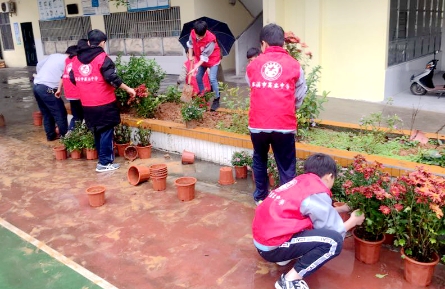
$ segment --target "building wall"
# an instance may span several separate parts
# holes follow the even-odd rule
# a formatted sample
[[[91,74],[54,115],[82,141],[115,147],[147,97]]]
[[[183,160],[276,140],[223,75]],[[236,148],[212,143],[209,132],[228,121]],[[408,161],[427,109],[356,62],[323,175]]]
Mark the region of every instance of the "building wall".
[[[384,99],[386,66],[387,62],[387,54],[389,10],[389,0],[370,1],[362,0],[263,0],[264,8],[264,23],[276,23],[282,26],[285,31],[292,31],[298,36],[310,47],[306,50],[313,52],[312,65],[321,65],[322,69],[319,91],[330,91],[329,96],[350,99],[358,99],[372,101],[380,101]]]
[[[181,22],[185,23],[202,16],[206,16],[227,22],[236,38],[253,20],[253,16],[241,5],[238,3],[234,6],[230,5],[228,1],[212,0],[170,0],[170,6],[181,6]],[[37,1],[33,0],[17,0],[16,5],[18,13],[10,17],[11,23],[11,29],[13,29],[13,23],[32,22],[37,53],[38,59],[40,60],[45,57],[41,39],[38,21],[38,14]],[[185,54],[180,56],[150,56],[147,58],[154,58],[169,74],[179,74],[182,62],[185,60]],[[20,45],[15,45],[15,49],[11,51],[4,51],[4,58],[8,67],[21,67],[26,66],[26,61],[23,43]],[[222,65],[224,69],[235,69],[235,49],[232,49],[230,54],[223,59]],[[104,18],[101,14],[97,16],[90,16],[93,29],[105,30]],[[82,6],[82,0],[65,0],[65,5],[72,4],[78,4],[79,10],[79,14],[73,15],[67,15],[67,17],[73,17],[83,15]],[[110,3],[110,13],[127,11],[125,7],[117,7],[112,3]]]

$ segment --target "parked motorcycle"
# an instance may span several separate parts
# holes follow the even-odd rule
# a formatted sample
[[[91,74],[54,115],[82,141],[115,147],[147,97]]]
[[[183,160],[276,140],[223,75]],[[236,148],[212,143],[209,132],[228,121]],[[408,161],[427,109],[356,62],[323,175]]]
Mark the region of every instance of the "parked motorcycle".
[[[438,93],[440,96],[445,93],[445,83],[438,85],[434,85],[433,80],[434,72],[437,66],[438,60],[434,56],[439,52],[435,50],[433,60],[429,61],[426,66],[423,72],[417,75],[412,75],[411,80],[410,91],[415,95],[424,95],[428,92]],[[445,81],[445,73],[441,76]]]

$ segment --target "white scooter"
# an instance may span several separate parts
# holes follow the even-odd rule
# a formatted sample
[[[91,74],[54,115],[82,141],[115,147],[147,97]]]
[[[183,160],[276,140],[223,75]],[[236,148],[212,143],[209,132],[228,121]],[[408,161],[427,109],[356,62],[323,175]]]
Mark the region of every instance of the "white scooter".
[[[411,80],[410,91],[415,95],[424,95],[428,92],[436,93],[439,94],[439,97],[445,94],[445,83],[440,85],[434,85],[433,80],[434,72],[436,68],[437,64],[439,60],[435,59],[435,55],[439,52],[435,50],[433,60],[429,61],[426,66],[424,71],[417,75],[412,75]],[[445,81],[445,73],[441,76]]]

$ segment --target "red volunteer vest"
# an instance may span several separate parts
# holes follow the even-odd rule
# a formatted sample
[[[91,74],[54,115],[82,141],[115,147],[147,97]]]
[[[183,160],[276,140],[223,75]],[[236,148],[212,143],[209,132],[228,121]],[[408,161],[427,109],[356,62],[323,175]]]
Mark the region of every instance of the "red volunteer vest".
[[[193,87],[194,93],[197,94],[199,93],[199,89],[196,78],[197,71],[196,69],[191,78],[191,83],[188,83],[188,78],[189,80],[188,74],[186,77],[185,81],[187,84],[191,84]],[[203,84],[205,89],[204,92],[209,92],[211,89],[211,87],[208,74],[207,71],[204,73],[203,80]],[[184,64],[187,69],[187,73],[190,71],[190,63],[191,63],[188,59]],[[198,63],[196,62],[200,61],[195,59],[194,63]]]
[[[100,106],[114,102],[116,98],[114,93],[115,89],[113,86],[106,82],[101,73],[100,69],[104,62],[104,58],[108,56],[103,52],[97,56],[88,64],[83,64],[78,60],[77,56],[73,58],[73,71],[76,82],[76,86],[78,87],[81,101],[83,106]]]
[[[328,193],[331,197],[331,192],[316,174],[303,174],[298,176],[291,181],[276,189],[269,193],[268,197],[256,209],[252,227],[253,237],[258,243],[267,246],[278,246],[289,240],[294,234],[302,231],[312,229],[313,225],[309,217],[301,215],[300,210],[301,202],[309,196],[314,194],[323,193]]]
[[[67,57],[65,61],[65,67],[64,71],[62,75],[62,80],[65,97],[68,99],[76,100],[80,99],[78,88],[73,84],[70,80],[69,74],[72,68],[72,64],[73,58],[71,58]]]
[[[201,40],[197,41],[196,36],[194,29],[193,28],[191,32],[191,36],[193,47],[194,55],[199,59],[202,51],[208,43],[213,42],[215,43],[215,47],[212,53],[209,57],[209,58],[208,62],[204,62],[201,66],[207,67],[211,67],[217,64],[218,64],[221,59],[220,49],[215,36],[214,34],[207,30],[204,37]]]
[[[295,85],[300,75],[300,64],[293,58],[282,48],[282,47],[272,46],[266,49],[264,53],[260,55],[248,65],[246,71],[250,84],[251,91],[250,95],[249,128],[255,129],[296,130],[297,126],[296,112]]]

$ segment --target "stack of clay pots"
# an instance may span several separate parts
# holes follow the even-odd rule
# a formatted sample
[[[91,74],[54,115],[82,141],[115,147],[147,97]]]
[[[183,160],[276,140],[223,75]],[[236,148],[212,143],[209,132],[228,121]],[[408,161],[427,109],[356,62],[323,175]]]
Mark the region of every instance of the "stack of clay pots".
[[[158,191],[162,191],[166,189],[166,180],[168,172],[167,171],[167,165],[165,164],[155,164],[151,166],[150,167],[150,178],[152,182],[153,188],[153,190]]]

